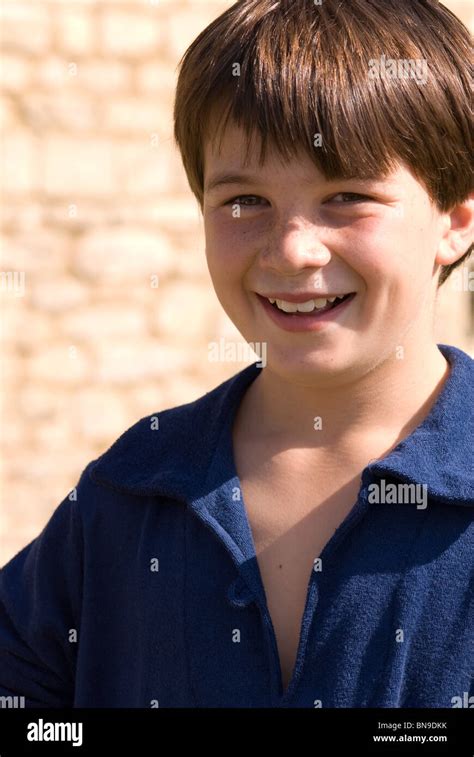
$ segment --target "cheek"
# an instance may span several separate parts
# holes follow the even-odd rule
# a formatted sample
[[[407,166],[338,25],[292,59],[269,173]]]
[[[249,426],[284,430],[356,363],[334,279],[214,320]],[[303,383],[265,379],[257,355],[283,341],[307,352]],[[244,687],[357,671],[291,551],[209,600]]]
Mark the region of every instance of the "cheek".
[[[351,237],[345,240],[344,247],[346,251],[345,260],[366,282],[369,287],[375,285],[383,289],[397,289],[406,285],[410,278],[416,276],[423,264],[424,255],[421,247],[425,244],[419,227],[409,223],[402,218],[382,219],[370,218],[353,226]]]
[[[354,240],[354,254],[348,262],[364,280],[367,288],[366,292],[364,313],[368,323],[374,323],[378,318],[383,320],[386,330],[403,328],[418,317],[419,310],[425,307],[427,294],[430,290],[433,263],[430,253],[432,242],[430,224],[422,224],[419,219],[406,218],[378,224],[373,222],[369,233],[360,236],[358,242]]]
[[[242,228],[237,228],[238,220],[225,220],[205,224],[206,256],[209,270],[214,281],[229,281],[243,274],[252,261],[252,248],[249,237]]]

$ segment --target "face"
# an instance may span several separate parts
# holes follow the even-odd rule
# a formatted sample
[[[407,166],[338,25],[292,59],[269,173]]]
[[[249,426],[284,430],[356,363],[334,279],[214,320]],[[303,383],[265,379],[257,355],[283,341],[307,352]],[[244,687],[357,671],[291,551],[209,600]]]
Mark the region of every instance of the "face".
[[[205,185],[203,209],[208,267],[220,304],[247,342],[267,344],[267,366],[282,376],[322,385],[356,380],[395,354],[399,346],[421,356],[422,346],[433,343],[432,326],[438,267],[442,261],[441,244],[448,220],[435,209],[423,187],[402,164],[387,178],[374,181],[342,180],[327,182],[305,154],[284,164],[280,155],[270,152],[263,166],[259,166],[256,146],[244,166],[245,146],[244,132],[229,125],[219,153],[208,141],[205,151]],[[215,183],[226,175],[228,181]]]

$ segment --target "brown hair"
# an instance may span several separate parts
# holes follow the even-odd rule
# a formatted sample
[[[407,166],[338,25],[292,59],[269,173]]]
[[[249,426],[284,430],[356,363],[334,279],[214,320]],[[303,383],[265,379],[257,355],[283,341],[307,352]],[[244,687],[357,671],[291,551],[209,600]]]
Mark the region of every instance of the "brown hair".
[[[422,184],[440,212],[447,212],[468,198],[473,186],[470,86],[471,35],[459,19],[437,0],[321,0],[321,6],[312,0],[238,0],[199,34],[181,59],[174,108],[174,133],[191,189],[203,209],[204,185],[203,147],[211,114],[218,114],[213,140],[223,133],[229,118],[244,129],[247,139],[247,155],[254,135],[260,139],[260,163],[264,161],[268,142],[275,148],[285,161],[303,149],[327,180],[351,178],[371,179],[387,176],[401,160]],[[428,78],[422,84],[413,76],[368,75],[383,55],[385,61],[426,61]],[[473,244],[458,262],[441,268],[439,285],[471,254]],[[322,136],[322,146],[314,147],[315,134]]]

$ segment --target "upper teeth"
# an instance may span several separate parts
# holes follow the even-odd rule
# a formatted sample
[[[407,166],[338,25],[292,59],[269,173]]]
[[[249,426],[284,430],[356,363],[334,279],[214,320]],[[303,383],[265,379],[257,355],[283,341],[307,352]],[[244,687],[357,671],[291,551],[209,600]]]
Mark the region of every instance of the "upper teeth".
[[[276,299],[268,298],[270,303],[272,304],[276,303],[277,307],[287,313],[298,312],[296,311],[307,313],[311,312],[315,309],[321,309],[327,306],[328,303],[333,303],[336,299],[344,297],[342,295],[326,298],[322,298],[312,299],[302,303],[296,303]]]

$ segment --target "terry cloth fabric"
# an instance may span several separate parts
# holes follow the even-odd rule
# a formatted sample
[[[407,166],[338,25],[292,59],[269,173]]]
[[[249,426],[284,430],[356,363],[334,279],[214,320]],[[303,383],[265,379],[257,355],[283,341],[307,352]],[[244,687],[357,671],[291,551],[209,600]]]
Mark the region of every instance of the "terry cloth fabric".
[[[472,442],[474,422],[474,362],[467,354],[451,346],[438,345],[452,369],[430,413],[415,431],[383,459],[371,461],[362,473],[358,501],[322,551],[320,569],[308,566],[307,595],[294,671],[287,690],[283,691],[278,650],[233,458],[232,422],[243,394],[262,368],[254,363],[197,400],[141,419],[121,436],[105,454],[87,464],[75,489],[60,503],[40,535],[3,567],[0,578],[0,697],[6,707],[10,696],[25,697],[26,707],[407,707],[453,707],[473,696],[473,549],[474,481]],[[427,487],[425,508],[417,497],[416,485]]]

